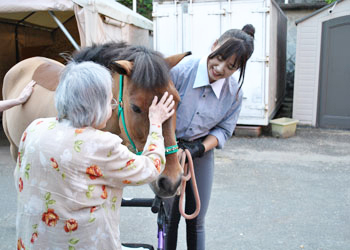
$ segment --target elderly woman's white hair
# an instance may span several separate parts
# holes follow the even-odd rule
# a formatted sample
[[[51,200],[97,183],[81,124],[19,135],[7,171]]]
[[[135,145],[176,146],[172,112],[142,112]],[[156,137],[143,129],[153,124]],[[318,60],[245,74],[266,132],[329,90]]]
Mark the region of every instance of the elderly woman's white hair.
[[[85,62],[77,63],[72,61],[64,69],[60,78],[60,82],[56,91],[55,98],[55,105],[58,112],[58,120],[66,119],[70,121],[73,127],[79,128],[89,126],[96,127],[106,120],[108,113],[108,108],[110,95],[112,88],[112,78],[110,72],[104,67],[98,64],[91,62]]]

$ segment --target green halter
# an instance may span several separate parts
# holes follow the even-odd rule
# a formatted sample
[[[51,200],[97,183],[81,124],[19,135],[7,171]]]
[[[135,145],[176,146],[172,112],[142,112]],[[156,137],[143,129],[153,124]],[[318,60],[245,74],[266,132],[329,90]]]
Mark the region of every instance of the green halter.
[[[123,75],[120,75],[119,88],[118,108],[118,119],[121,117],[124,130],[129,140],[129,141],[136,152],[137,155],[141,155],[142,153],[142,151],[138,151],[127,130],[126,124],[125,121],[123,103]],[[178,150],[178,144],[171,146],[165,148],[165,155],[170,155],[168,154],[176,153]]]

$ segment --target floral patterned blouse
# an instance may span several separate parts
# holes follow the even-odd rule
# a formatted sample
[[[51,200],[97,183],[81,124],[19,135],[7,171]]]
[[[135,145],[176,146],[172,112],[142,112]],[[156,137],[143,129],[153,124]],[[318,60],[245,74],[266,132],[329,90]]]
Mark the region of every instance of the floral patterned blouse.
[[[165,164],[164,142],[161,126],[151,125],[149,135],[143,153],[139,156],[134,154],[121,144],[122,139],[116,135],[89,127],[77,129],[71,126],[69,122],[64,120],[59,122],[54,118],[45,118],[36,120],[30,124],[22,136],[14,175],[18,196],[18,205],[16,226],[17,236],[17,249],[66,249],[105,250],[121,249],[119,234],[120,208],[124,186],[139,185],[151,182],[163,171]]]

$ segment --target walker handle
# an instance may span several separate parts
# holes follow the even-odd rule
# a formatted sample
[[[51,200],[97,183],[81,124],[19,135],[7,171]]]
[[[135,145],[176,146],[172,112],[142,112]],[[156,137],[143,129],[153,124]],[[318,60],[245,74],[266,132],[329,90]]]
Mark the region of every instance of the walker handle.
[[[162,201],[162,199],[156,195],[153,201],[152,205],[151,210],[153,213],[157,213],[159,212]]]
[[[151,207],[154,201],[154,199],[150,198],[137,198],[129,199],[123,198],[121,204],[122,207]]]

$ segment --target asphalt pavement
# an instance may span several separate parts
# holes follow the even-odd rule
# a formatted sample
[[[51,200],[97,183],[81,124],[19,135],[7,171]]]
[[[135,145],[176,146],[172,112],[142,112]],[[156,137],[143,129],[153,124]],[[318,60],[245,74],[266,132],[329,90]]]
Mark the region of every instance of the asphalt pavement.
[[[206,244],[208,250],[294,250],[298,249],[315,250],[350,250],[350,131],[321,129],[298,126],[295,137],[280,139],[265,135],[256,138],[242,137],[232,137],[226,144],[224,149],[216,151],[215,175],[212,196],[206,222]],[[15,249],[16,197],[13,178],[14,163],[11,159],[7,140],[1,135],[0,143],[0,249]],[[150,208],[123,208],[121,210],[121,237],[123,242],[135,242],[153,244],[156,248],[157,240],[157,226],[156,215],[151,212]],[[148,186],[126,188],[124,197],[154,197]],[[185,224],[183,219],[180,225],[178,250],[185,250]]]

